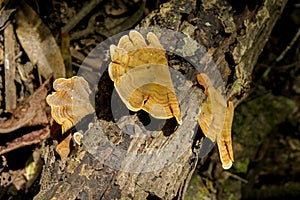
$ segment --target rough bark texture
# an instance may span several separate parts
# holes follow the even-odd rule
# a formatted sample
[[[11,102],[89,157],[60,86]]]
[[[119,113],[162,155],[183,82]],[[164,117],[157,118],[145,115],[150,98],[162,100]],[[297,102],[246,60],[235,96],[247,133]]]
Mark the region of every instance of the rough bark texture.
[[[168,135],[160,133],[146,137],[132,137],[123,133],[115,123],[99,120],[84,134],[90,134],[90,143],[100,148],[89,149],[90,154],[83,148],[79,150],[75,156],[70,158],[65,162],[58,160],[53,153],[54,145],[46,145],[44,155],[45,163],[41,180],[41,191],[34,199],[49,199],[53,198],[60,199],[127,199],[182,199],[198,159],[198,151],[201,141],[196,144],[189,141],[188,132],[195,132],[197,125],[192,119],[193,113],[197,113],[198,104],[192,105],[190,99],[201,97],[201,92],[196,89],[198,96],[186,98],[185,93],[180,97],[182,105],[181,109],[186,109],[190,114],[184,122],[183,126],[195,128],[185,129],[178,128],[173,133]],[[171,0],[161,6],[159,10],[150,14],[141,22],[140,26],[146,27],[155,25],[181,31],[193,38],[207,49],[208,54],[212,56],[220,71],[225,84],[228,98],[237,104],[242,100],[250,86],[252,71],[257,59],[265,44],[275,23],[280,15],[287,1],[266,0],[256,1],[256,4],[235,6],[238,2],[221,0],[217,1],[185,1]],[[130,154],[137,154],[155,149],[165,148],[176,136],[182,140],[182,144],[175,147],[179,149],[185,148],[175,162],[150,172],[143,172],[149,163],[153,162],[154,156],[148,160],[142,159],[137,162],[130,161]],[[108,155],[105,164],[94,158],[96,154]],[[125,172],[129,162],[131,166],[137,163],[135,172]],[[104,165],[110,161],[120,160],[120,166]],[[105,148],[109,141],[119,148]],[[157,164],[164,162],[165,157],[156,160]],[[182,82],[183,88],[189,83]],[[146,130],[142,133],[148,135]],[[183,144],[188,142],[192,145]]]

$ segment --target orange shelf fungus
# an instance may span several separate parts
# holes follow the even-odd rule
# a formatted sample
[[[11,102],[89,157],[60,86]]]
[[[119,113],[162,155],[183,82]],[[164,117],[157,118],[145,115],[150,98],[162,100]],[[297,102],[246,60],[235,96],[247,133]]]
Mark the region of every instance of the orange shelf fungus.
[[[109,66],[109,75],[120,97],[129,110],[133,111],[144,110],[154,117],[160,119],[168,119],[174,117],[180,125],[182,122],[179,105],[175,92],[168,66],[168,62],[165,56],[165,51],[155,34],[151,32],[147,33],[148,46],[142,35],[136,31],[130,31],[129,35],[126,35],[121,38],[117,46],[111,44],[110,53],[112,61]]]
[[[88,84],[84,78],[79,76],[75,76],[68,79],[62,78],[56,79],[53,84],[53,88],[57,91],[47,96],[46,101],[51,107],[51,113],[53,118],[58,124],[62,125],[62,134],[68,130],[78,122],[85,116],[94,112],[94,108],[90,102],[89,97],[91,91]]]
[[[214,88],[212,83],[208,76],[204,74],[198,74],[197,79],[200,85],[204,86],[204,93],[207,97],[206,101],[202,105],[202,109],[198,119],[199,124],[205,136],[213,142],[217,142],[218,149],[223,169],[230,169],[234,161],[233,157],[233,153],[231,135],[231,128],[233,119],[234,111],[234,107],[232,102],[230,101],[227,103],[226,99],[221,95],[221,92]]]

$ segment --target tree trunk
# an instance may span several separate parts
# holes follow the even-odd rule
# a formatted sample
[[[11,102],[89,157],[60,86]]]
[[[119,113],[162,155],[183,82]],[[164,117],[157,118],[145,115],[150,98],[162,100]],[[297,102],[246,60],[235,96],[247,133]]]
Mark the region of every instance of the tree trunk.
[[[173,133],[166,132],[154,134],[142,129],[143,137],[136,137],[123,133],[116,124],[102,119],[96,120],[92,127],[84,134],[90,137],[85,140],[86,144],[94,144],[90,147],[80,148],[76,155],[64,162],[55,158],[53,145],[46,145],[44,155],[45,163],[41,179],[41,190],[35,199],[121,199],[183,199],[185,192],[198,160],[199,149],[202,141],[196,136],[197,124],[195,117],[199,111],[199,104],[192,100],[203,97],[201,90],[197,90],[195,80],[191,77],[192,87],[186,87],[187,82],[181,82],[184,92],[177,98],[182,99],[181,104],[182,113],[189,113],[181,126],[173,128]],[[271,32],[285,5],[288,0],[266,0],[250,2],[246,4],[235,1],[228,1],[222,0],[216,1],[202,0],[204,1],[189,0],[185,1],[171,0],[161,5],[159,10],[151,13],[140,23],[139,27],[159,26],[182,32],[194,39],[207,49],[207,53],[214,60],[204,63],[208,66],[211,61],[215,63],[221,74],[222,80],[226,87],[227,97],[236,105],[242,101],[250,86],[252,72],[258,58]],[[184,71],[185,75],[192,77],[195,72],[189,72],[189,64],[174,57],[172,63],[180,63],[180,69]],[[107,156],[105,160],[94,159],[100,154]],[[152,156],[138,158],[138,155],[147,153]],[[120,125],[129,127],[127,123],[137,124],[138,120],[134,122],[127,122]],[[169,144],[175,141],[181,141],[175,145]],[[190,90],[197,91],[189,96]],[[90,148],[86,153],[85,148]],[[200,59],[196,62],[204,61]]]

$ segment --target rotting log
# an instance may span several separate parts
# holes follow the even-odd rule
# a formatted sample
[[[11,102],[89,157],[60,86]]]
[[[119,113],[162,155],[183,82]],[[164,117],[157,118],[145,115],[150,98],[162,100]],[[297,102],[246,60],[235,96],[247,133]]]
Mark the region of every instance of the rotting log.
[[[185,1],[171,0],[161,5],[160,9],[151,13],[140,23],[140,27],[159,26],[182,32],[188,35],[206,48],[217,65],[226,88],[227,97],[236,105],[242,101],[250,86],[252,72],[258,58],[275,24],[283,10],[287,0],[264,0],[249,4],[242,5],[237,1],[227,1],[223,0],[217,1]],[[185,192],[198,160],[198,149],[202,142],[198,142],[198,145],[182,145],[175,148],[187,148],[177,161],[163,168],[147,173],[139,172],[133,173],[120,170],[113,166],[108,166],[98,160],[91,154],[81,148],[74,157],[70,157],[67,161],[61,161],[54,156],[54,145],[45,145],[44,158],[45,163],[41,179],[41,190],[35,199],[128,199],[183,199]],[[86,134],[98,135],[94,142],[100,145],[106,145],[108,137],[123,151],[116,151],[106,152],[104,148],[101,153],[112,153],[110,159],[115,159],[121,161],[126,157],[126,153],[144,151],[144,147],[153,145],[158,148],[171,141],[170,138],[179,135],[184,142],[185,132],[176,131],[170,135],[161,134],[147,139],[131,137],[123,133],[117,125],[112,122],[101,119],[94,123],[93,127],[88,130]],[[140,169],[147,166],[147,160],[137,164]],[[187,109],[196,105],[188,104]],[[186,120],[187,125],[193,121]],[[192,128],[196,124],[190,124]],[[94,150],[99,153],[99,149]]]

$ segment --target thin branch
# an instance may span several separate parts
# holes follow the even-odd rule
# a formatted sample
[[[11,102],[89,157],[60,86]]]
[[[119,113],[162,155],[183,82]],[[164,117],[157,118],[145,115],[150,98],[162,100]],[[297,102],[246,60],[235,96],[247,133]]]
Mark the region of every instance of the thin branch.
[[[276,62],[278,62],[282,60],[287,52],[288,52],[297,40],[299,38],[300,34],[300,27],[294,37],[290,43],[286,48],[280,55],[276,60]]]
[[[104,0],[91,0],[88,4],[79,11],[79,13],[74,16],[62,29],[62,33],[66,33],[73,29],[82,19],[86,16],[99,4]]]

